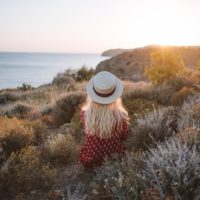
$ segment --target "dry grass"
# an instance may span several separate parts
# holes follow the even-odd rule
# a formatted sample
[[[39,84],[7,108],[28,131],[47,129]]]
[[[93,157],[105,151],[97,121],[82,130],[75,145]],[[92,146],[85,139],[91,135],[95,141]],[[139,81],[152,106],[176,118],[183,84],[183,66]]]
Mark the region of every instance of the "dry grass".
[[[3,153],[7,156],[6,157],[10,155],[13,152],[19,151],[21,149],[31,144],[34,140],[34,131],[32,127],[25,127],[22,121],[21,121],[16,118],[10,119],[6,117],[0,117],[0,147],[2,150],[1,154],[2,153]]]
[[[44,156],[45,160],[55,165],[67,165],[71,164],[78,159],[79,146],[76,143],[73,137],[74,136],[68,135],[70,134],[65,135],[61,134],[57,134],[56,136],[53,136],[47,140],[46,145],[45,143]]]
[[[71,92],[67,94],[62,96],[59,100],[57,100],[54,107],[53,108],[53,119],[56,126],[59,126],[70,122],[76,110],[80,109],[80,105],[84,103],[86,99],[86,94],[82,92],[76,91],[78,92]]]
[[[42,162],[38,150],[33,147],[28,147],[24,149],[17,153],[12,153],[8,159],[0,168],[0,192],[1,198],[12,199],[17,195],[15,194],[24,193],[29,193],[34,190],[37,191],[48,191],[54,185],[56,178],[56,171],[51,168],[47,165]]]

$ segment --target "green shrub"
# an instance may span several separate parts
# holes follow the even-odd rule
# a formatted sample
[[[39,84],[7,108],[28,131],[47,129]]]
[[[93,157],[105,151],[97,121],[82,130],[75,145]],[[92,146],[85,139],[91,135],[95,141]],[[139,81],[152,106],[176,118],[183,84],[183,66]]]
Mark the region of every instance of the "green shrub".
[[[69,135],[70,134],[65,135],[61,134],[58,134],[48,139],[45,145],[44,154],[44,158],[49,162],[53,164],[62,165],[70,164],[74,162],[76,160],[78,160],[78,156],[79,146],[76,144],[74,139],[73,136]]]
[[[77,73],[76,81],[80,82],[85,81],[91,80],[90,79],[94,74],[94,70],[93,69],[89,69],[84,66],[78,70]]]
[[[10,199],[16,196],[16,194],[23,193],[29,193],[34,190],[37,191],[48,191],[54,185],[55,181],[55,170],[46,165],[41,161],[39,151],[35,148],[30,146],[23,149],[17,153],[12,153],[8,159],[0,168],[0,194],[1,198]]]
[[[86,94],[82,92],[80,92],[76,91],[78,92],[71,92],[57,100],[54,107],[53,108],[53,118],[55,125],[59,126],[70,122],[74,114],[77,109],[80,109],[80,105],[85,102],[86,98]]]

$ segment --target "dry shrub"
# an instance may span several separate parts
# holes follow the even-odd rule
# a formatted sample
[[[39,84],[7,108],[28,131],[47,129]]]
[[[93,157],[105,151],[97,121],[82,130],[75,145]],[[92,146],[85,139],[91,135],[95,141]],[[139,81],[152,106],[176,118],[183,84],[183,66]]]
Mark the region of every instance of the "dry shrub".
[[[200,157],[199,153],[196,149],[196,145],[191,146],[193,147],[188,147],[187,144],[183,143],[177,138],[170,138],[170,139],[161,144],[157,144],[156,149],[150,149],[144,156],[144,163],[142,171],[139,172],[140,181],[143,186],[143,189],[147,191],[154,190],[157,194],[157,199],[170,199],[169,196],[173,199],[199,199],[200,195]],[[152,200],[153,198],[148,197]]]
[[[33,190],[40,191],[46,191],[50,189],[54,185],[55,181],[55,170],[46,165],[41,161],[39,151],[35,148],[30,146],[23,149],[17,153],[12,153],[8,159],[0,168],[0,193],[2,198],[7,197],[6,199],[8,199],[16,196],[16,194],[23,193],[29,193]]]
[[[193,126],[195,127],[190,127],[180,131],[176,136],[181,142],[185,143],[190,147],[191,147],[196,144],[197,146],[198,151],[200,151],[200,131],[199,127],[197,127]]]
[[[175,94],[172,98],[172,104],[176,106],[182,105],[185,100],[190,96],[194,95],[195,93],[195,92],[194,88],[188,87],[184,87],[176,93]]]
[[[137,174],[140,169],[142,165],[142,155],[133,153],[129,153],[123,158],[119,158],[118,156],[114,156],[113,158],[106,161],[103,166],[96,170],[96,176],[94,176],[94,179],[92,184],[90,184],[91,190],[89,195],[93,197],[92,199],[96,198],[97,199],[117,199],[126,200],[139,199],[140,197],[140,186],[137,178]]]
[[[25,103],[19,102],[16,103],[12,105],[10,105],[4,108],[0,114],[4,116],[13,117],[17,117],[23,119],[31,117],[33,111],[33,107]]]
[[[70,127],[70,131],[69,129],[71,135],[73,136],[77,143],[79,143],[79,144],[83,142],[84,136],[85,134],[82,123],[79,111],[77,111],[74,115],[71,121]]]
[[[126,98],[128,99],[123,99],[123,103],[125,107],[129,114],[130,120],[130,122],[133,126],[135,123],[136,119],[138,116],[142,116],[146,113],[150,112],[151,111],[156,107],[158,106],[156,102],[154,101],[147,100],[143,99],[130,99]]]
[[[0,148],[2,148],[2,153],[6,155],[7,156],[11,154],[12,152],[19,151],[20,149],[29,145],[33,142],[34,138],[34,131],[32,127],[25,127],[23,123],[23,122],[15,118],[10,119],[6,117],[0,117]]]
[[[86,98],[86,94],[82,92],[78,91],[79,92],[71,92],[66,95],[62,97],[57,101],[56,101],[55,105],[53,109],[53,117],[55,125],[59,126],[70,122],[76,110],[79,109],[81,104],[85,102]]]
[[[0,104],[7,104],[9,102],[13,102],[18,100],[19,98],[20,97],[16,94],[18,93],[11,92],[7,91],[9,92],[6,91],[1,93],[0,94]]]
[[[146,114],[142,117],[137,118],[137,123],[135,127],[134,127],[130,130],[129,139],[126,143],[129,148],[138,150],[139,149],[143,149],[143,150],[150,146],[155,145],[155,142],[159,141],[163,141],[165,138],[170,136],[175,132],[177,132],[177,121],[176,110],[172,107],[162,107],[164,108],[155,109],[151,112]]]
[[[74,137],[69,134],[66,135],[60,134],[53,136],[47,140],[47,141],[45,145],[44,154],[45,160],[55,165],[64,165],[73,163],[76,160],[78,160],[79,148],[79,147],[75,142]]]
[[[39,145],[43,143],[44,143],[46,135],[47,128],[45,124],[41,121],[39,120],[35,120],[33,121],[25,121],[24,123],[25,127],[27,127],[33,129],[34,139],[33,144],[35,145]]]
[[[189,98],[185,101],[181,107],[179,114],[179,118],[178,123],[179,130],[184,130],[186,128],[194,126],[199,126],[200,118],[200,95],[196,95]]]
[[[71,75],[67,73],[67,71],[63,73],[58,73],[56,77],[53,79],[52,84],[67,90],[67,91],[74,90],[75,86],[75,82],[74,78],[70,76]]]
[[[48,126],[53,126],[53,119],[52,115],[44,115],[42,116],[41,117],[41,121]]]

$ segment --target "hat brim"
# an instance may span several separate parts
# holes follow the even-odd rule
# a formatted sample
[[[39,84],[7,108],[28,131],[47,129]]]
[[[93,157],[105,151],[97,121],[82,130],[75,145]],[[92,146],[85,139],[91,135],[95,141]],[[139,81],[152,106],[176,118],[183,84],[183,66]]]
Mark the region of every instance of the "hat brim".
[[[90,98],[94,101],[101,104],[109,104],[113,102],[121,96],[123,92],[123,88],[124,88],[122,83],[116,76],[116,87],[115,91],[111,96],[107,97],[101,97],[96,94],[93,89],[93,78],[91,78],[87,85],[87,93]]]

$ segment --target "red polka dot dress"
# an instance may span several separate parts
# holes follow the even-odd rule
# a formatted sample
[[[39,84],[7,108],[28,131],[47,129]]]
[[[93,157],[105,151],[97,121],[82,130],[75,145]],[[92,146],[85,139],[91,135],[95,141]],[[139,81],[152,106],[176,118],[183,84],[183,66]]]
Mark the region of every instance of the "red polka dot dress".
[[[122,141],[126,139],[128,135],[128,124],[129,123],[125,122],[123,124],[123,128],[120,132],[116,127],[114,130],[113,136],[110,138],[101,138],[96,135],[92,135],[87,133],[85,133],[85,141],[80,153],[80,161],[84,167],[88,168],[92,168],[98,166],[100,166],[105,158],[111,156],[112,154],[116,154],[123,155],[125,150],[123,146],[122,145]],[[84,127],[85,129],[85,112],[81,110],[81,119]]]

